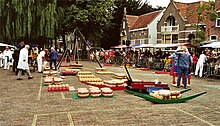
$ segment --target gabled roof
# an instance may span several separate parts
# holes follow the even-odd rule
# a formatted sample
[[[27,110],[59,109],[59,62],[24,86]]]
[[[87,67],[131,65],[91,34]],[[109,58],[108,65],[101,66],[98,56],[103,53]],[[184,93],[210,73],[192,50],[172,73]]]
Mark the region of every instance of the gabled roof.
[[[135,23],[138,18],[138,16],[128,15],[126,15],[127,20],[128,24],[128,28],[129,26],[131,28]]]
[[[208,4],[208,2],[200,1],[196,2],[190,3],[174,2],[175,6],[176,4],[177,9],[181,10],[180,11],[180,15],[181,14],[183,18],[185,18],[188,24],[193,24],[197,23],[198,20],[197,15],[197,7],[201,4]]]
[[[126,15],[128,21],[128,25],[130,28],[130,30],[135,29],[143,28],[147,27],[147,25],[151,23],[159,13],[163,12],[160,10],[161,11],[156,11],[148,13],[143,15],[137,16]]]

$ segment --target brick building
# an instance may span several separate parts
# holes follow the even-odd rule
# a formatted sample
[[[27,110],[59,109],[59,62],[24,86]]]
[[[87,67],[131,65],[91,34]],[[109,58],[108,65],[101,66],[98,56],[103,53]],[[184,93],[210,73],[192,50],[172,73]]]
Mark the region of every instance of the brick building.
[[[215,21],[210,21],[208,17],[205,17],[203,21],[199,23],[198,22],[198,15],[196,10],[198,6],[204,4],[208,4],[208,2],[200,1],[199,2],[187,3],[175,2],[174,0],[170,0],[170,2],[168,6],[164,12],[163,15],[157,25],[157,43],[164,43],[168,44],[175,43],[192,42],[192,41],[196,36],[196,34],[197,30],[195,26],[201,27],[200,28],[200,29],[205,31],[205,40],[209,41],[210,40],[220,40],[220,9],[219,2],[220,0],[216,0],[215,6],[218,13],[218,19]]]
[[[162,14],[162,10],[158,11],[156,11],[145,14],[138,16],[130,15],[126,15],[126,8],[124,11],[124,15],[122,24],[121,37],[121,42],[124,40],[130,40],[131,42],[131,44],[156,44],[157,40],[157,23],[160,19],[163,13]]]

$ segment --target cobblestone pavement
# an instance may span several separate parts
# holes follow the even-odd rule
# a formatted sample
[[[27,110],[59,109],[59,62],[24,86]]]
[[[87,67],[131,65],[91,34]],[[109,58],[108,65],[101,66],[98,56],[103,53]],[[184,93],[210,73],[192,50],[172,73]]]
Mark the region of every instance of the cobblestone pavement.
[[[92,125],[99,126],[107,126],[111,125],[122,126],[139,126],[152,125],[159,126],[163,125],[172,126],[207,126],[220,125],[220,81],[219,79],[191,78],[191,86],[192,90],[183,94],[187,95],[203,91],[207,91],[207,93],[185,103],[173,104],[155,104],[122,91],[114,91],[115,98],[99,98],[77,99],[72,99],[70,95],[74,92],[47,92],[45,86],[42,86],[41,74],[36,72],[31,74],[34,74],[34,79],[28,81],[27,76],[23,76],[23,80],[19,81],[15,79],[15,76],[12,70],[4,70],[0,68],[0,126],[70,126],[88,126]],[[169,83],[171,90],[182,90],[171,86],[171,77],[167,74],[155,74],[154,71],[141,71],[133,68],[128,68],[133,79],[142,79],[152,81],[157,79],[163,82]],[[95,74],[95,67],[98,67],[98,64],[93,62],[81,61],[83,65],[82,70],[91,71],[97,76],[105,80],[114,79],[109,75],[99,75]],[[76,76],[67,76],[64,82],[76,88],[83,87],[87,87],[87,85],[81,84]],[[120,67],[106,66],[107,70],[113,72],[122,73],[125,71]]]

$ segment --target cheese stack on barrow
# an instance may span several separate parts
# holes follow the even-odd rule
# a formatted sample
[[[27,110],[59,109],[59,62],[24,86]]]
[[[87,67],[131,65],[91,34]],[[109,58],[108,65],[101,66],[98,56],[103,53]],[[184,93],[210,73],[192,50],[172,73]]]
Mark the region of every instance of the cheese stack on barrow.
[[[160,99],[172,99],[181,98],[182,96],[182,94],[180,94],[180,91],[176,91],[164,90],[158,90],[160,91],[156,91],[152,93],[150,93],[150,96]]]
[[[125,81],[119,80],[113,80],[115,79],[111,80],[104,81],[104,85],[106,85],[108,87],[116,87],[125,86],[127,85],[123,82]]]

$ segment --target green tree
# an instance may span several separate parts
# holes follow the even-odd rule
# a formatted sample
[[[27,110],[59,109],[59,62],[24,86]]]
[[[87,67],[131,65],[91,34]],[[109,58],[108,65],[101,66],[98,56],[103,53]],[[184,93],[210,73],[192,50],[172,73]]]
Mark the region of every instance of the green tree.
[[[64,22],[68,32],[72,32],[76,27],[77,26],[84,35],[86,39],[91,41],[92,42],[96,42],[93,44],[96,44],[100,42],[102,37],[104,33],[103,31],[111,27],[112,25],[111,19],[113,18],[112,16],[112,12],[113,0],[94,0],[92,1],[77,1],[69,7],[67,8],[66,13],[66,17]]]
[[[203,24],[204,23],[204,19],[208,18],[211,21],[209,22],[214,21],[215,21],[217,17],[217,12],[215,10],[215,2],[212,0],[211,0],[207,3],[209,4],[201,4],[197,7],[196,12],[197,10],[197,24],[195,24],[195,26],[197,31],[195,41],[194,39],[194,44],[198,46],[200,45],[200,42],[205,41],[205,29],[204,27],[199,25],[199,24]]]
[[[125,7],[127,8],[127,14],[130,15],[137,15],[137,16],[151,12],[156,10],[160,10],[163,9],[162,7],[152,8],[153,7],[148,5],[148,1],[138,0],[117,0],[115,1],[114,2],[113,10],[112,14],[113,16],[112,23],[114,24],[113,27],[112,27],[108,29],[104,32],[105,34],[103,37],[103,38],[105,41],[105,43],[102,43],[102,47],[106,48],[110,48],[113,45],[118,45],[120,40],[120,30],[123,17],[124,6]]]

